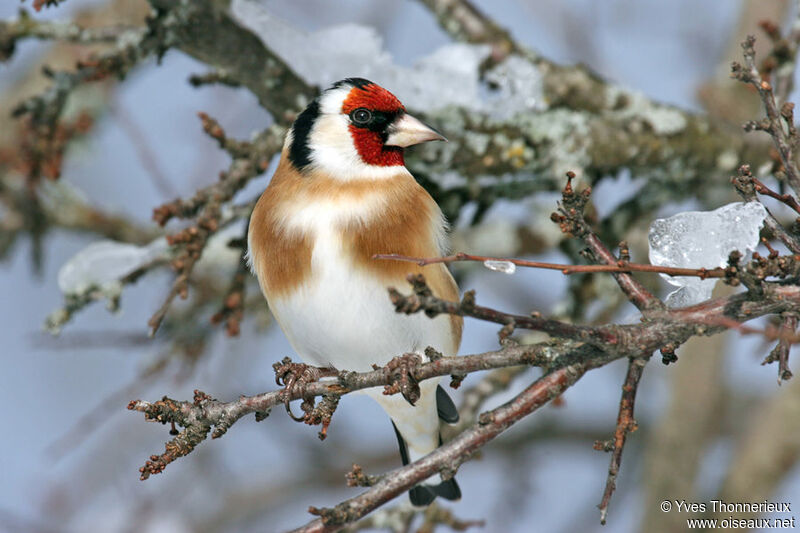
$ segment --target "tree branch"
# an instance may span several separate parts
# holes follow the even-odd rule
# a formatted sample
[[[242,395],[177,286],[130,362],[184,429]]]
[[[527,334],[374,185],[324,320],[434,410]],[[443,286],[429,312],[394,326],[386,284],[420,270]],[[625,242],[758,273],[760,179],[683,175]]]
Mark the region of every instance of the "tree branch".
[[[627,435],[637,429],[637,424],[633,417],[636,395],[643,370],[649,358],[630,358],[626,378],[622,388],[622,393],[616,427],[613,440],[604,442],[595,442],[594,449],[612,452],[606,484],[601,502],[598,507],[601,514],[601,524],[605,525],[611,497],[616,488],[616,481],[621,463],[623,450],[626,442]]]
[[[152,5],[174,15],[182,23],[175,26],[170,34],[172,40],[171,44],[185,53],[219,71],[226,72],[229,77],[250,90],[258,99],[261,106],[272,114],[277,123],[286,124],[316,96],[317,91],[306,83],[279,57],[266,47],[258,37],[238,24],[226,10],[217,7],[212,0],[194,0],[190,2],[182,2],[178,0],[149,0]]]
[[[151,460],[142,470],[142,479],[147,479],[152,473],[160,473],[165,466],[180,456],[185,455],[206,438],[212,427],[216,428],[212,434],[212,438],[221,437],[234,423],[247,414],[255,413],[258,420],[266,417],[272,408],[287,401],[329,395],[340,396],[349,392],[377,386],[392,387],[398,378],[389,365],[377,370],[362,373],[340,372],[335,381],[317,381],[299,384],[283,390],[273,391],[250,397],[243,396],[232,402],[220,402],[201,392],[197,391],[193,402],[180,402],[165,397],[161,400],[153,403],[138,400],[130,402],[128,409],[143,412],[147,420],[165,423],[175,423],[187,429],[177,441],[168,444],[166,453],[159,458]],[[475,355],[455,357],[442,357],[430,362],[415,365],[412,369],[414,378],[418,381],[455,373],[462,374],[495,368],[522,365],[544,366],[552,363],[560,354],[559,347],[546,344],[537,345],[511,346],[499,351]],[[176,452],[185,449],[185,454]]]
[[[486,401],[493,396],[508,389],[513,380],[528,370],[530,366],[512,366],[493,370],[482,377],[480,381],[463,392],[459,412],[460,419],[455,425],[442,427],[445,434],[457,435],[476,421],[480,410]]]
[[[24,9],[20,9],[18,19],[11,21],[0,21],[0,61],[10,58],[14,51],[17,41],[26,38],[35,38],[43,40],[53,40],[81,44],[118,43],[122,34],[128,36],[130,31],[139,32],[136,29],[110,26],[98,28],[85,28],[73,22],[44,21],[35,19]]]
[[[359,496],[349,499],[330,509],[326,508],[320,509],[312,507],[308,511],[321,517],[300,528],[296,529],[291,533],[319,533],[336,531],[342,524],[354,521],[433,475],[443,471],[451,475],[476,451],[515,423],[545,404],[579,380],[587,370],[593,367],[590,361],[582,361],[554,370],[536,381],[507,403],[491,411],[482,414],[478,423],[454,439],[438,448],[426,456],[402,468],[389,472],[377,483]]]

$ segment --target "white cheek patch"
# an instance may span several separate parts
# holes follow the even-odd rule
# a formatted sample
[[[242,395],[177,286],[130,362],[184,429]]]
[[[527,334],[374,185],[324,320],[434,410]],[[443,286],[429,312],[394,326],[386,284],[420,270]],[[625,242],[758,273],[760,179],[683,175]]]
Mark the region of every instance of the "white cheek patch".
[[[403,165],[383,166],[366,164],[356,150],[349,128],[349,117],[340,113],[333,115],[323,114],[319,116],[309,136],[309,142],[311,165],[314,169],[325,173],[335,179],[347,180],[358,179],[378,179],[395,177],[399,174],[408,172]]]
[[[310,157],[313,166],[322,171],[329,171],[333,169],[340,169],[357,165],[360,161],[360,157],[355,148],[349,128],[349,118],[338,112],[337,114],[323,114],[319,116],[313,127],[309,137]]]

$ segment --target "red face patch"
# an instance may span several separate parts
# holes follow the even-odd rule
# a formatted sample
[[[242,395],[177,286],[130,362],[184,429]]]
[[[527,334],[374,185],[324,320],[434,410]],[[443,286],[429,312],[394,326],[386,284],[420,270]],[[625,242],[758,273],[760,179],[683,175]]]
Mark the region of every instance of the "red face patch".
[[[385,146],[381,132],[350,124],[349,128],[355,147],[362,159],[367,164],[381,166],[395,166],[404,165],[403,147]],[[342,105],[342,112],[349,115],[353,111],[359,108],[364,108],[373,112],[400,113],[404,111],[404,106],[394,95],[385,89],[375,84],[370,84],[362,87],[353,87]]]

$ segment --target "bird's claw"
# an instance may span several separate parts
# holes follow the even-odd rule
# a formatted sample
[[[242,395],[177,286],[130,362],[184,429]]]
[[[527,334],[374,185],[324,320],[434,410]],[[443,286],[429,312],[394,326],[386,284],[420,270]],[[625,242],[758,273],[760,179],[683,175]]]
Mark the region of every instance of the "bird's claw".
[[[403,355],[396,357],[389,361],[385,368],[387,373],[388,383],[384,388],[383,394],[388,395],[399,393],[413,406],[419,399],[421,394],[418,382],[414,375],[414,371],[419,364],[422,363],[422,357],[415,353],[407,353]]]
[[[281,362],[273,364],[276,378],[276,384],[284,387],[282,392],[283,400],[287,413],[294,421],[310,423],[309,414],[314,407],[314,400],[304,399],[301,407],[305,413],[301,416],[297,416],[292,412],[290,404],[292,398],[292,394],[296,386],[301,387],[301,395],[307,385],[329,375],[336,375],[336,371],[332,369],[328,371],[322,368],[316,367],[302,363],[295,363],[288,357],[284,357]]]

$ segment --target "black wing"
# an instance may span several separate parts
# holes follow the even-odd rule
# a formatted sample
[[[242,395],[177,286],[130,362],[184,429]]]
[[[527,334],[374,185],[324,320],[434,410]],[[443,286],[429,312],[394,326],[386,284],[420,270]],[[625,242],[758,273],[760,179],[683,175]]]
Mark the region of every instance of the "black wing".
[[[459,418],[459,413],[454,403],[445,390],[440,384],[437,388],[436,394],[437,410],[439,418],[445,422],[452,424],[458,422]]]

